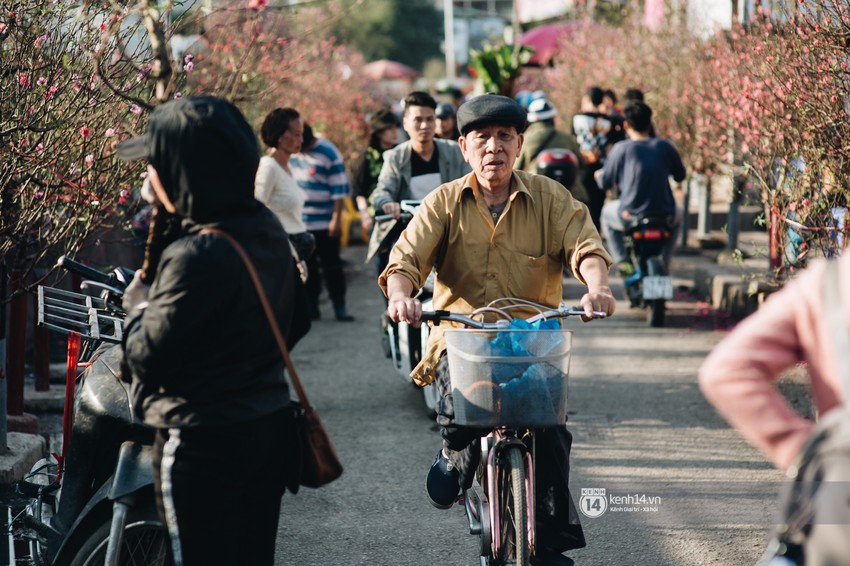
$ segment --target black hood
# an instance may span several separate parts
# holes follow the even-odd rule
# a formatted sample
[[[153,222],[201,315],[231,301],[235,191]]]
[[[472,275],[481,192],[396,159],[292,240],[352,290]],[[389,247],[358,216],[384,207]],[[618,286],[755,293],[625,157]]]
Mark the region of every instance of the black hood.
[[[139,151],[156,170],[180,217],[198,224],[205,224],[222,221],[254,210],[259,205],[254,198],[254,182],[260,154],[259,147],[253,131],[239,110],[232,104],[222,99],[205,96],[186,98],[169,102],[156,108],[152,114],[146,135],[130,141],[137,143]]]

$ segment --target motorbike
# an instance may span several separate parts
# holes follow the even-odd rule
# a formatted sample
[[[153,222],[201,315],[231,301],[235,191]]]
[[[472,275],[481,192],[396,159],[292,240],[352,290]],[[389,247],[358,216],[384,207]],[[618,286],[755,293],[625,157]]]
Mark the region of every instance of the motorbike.
[[[537,173],[556,180],[566,188],[572,192],[578,175],[579,165],[577,156],[570,150],[563,148],[543,149],[536,157]]]
[[[427,344],[430,328],[427,324],[423,324],[417,329],[403,322],[397,323],[388,322],[385,327],[385,331],[382,340],[386,357],[392,360],[394,367],[401,375],[405,382],[410,383],[410,374],[421,360],[423,347]],[[424,402],[428,412],[435,413],[438,400],[439,400],[435,385],[429,385],[422,388]],[[433,272],[418,296],[425,311],[433,309],[432,297],[433,291]]]
[[[168,534],[157,513],[154,496],[152,459],[153,429],[134,417],[130,402],[129,387],[121,378],[123,323],[125,314],[120,306],[123,290],[133,278],[133,270],[118,268],[109,275],[64,257],[59,260],[59,266],[83,277],[82,294],[40,285],[38,291],[38,325],[68,335],[68,371],[62,453],[41,459],[16,487],[28,501],[16,529],[28,543],[29,560],[34,564],[79,566],[131,564],[162,565],[171,563]]]
[[[421,360],[423,349],[427,343],[430,327],[424,323],[417,329],[403,322],[394,324],[385,314],[382,318],[382,344],[385,355],[392,363],[395,369],[406,383],[412,383],[409,375]],[[375,229],[372,236],[381,241],[371,246],[375,250],[391,245],[398,237],[403,229],[412,218],[421,201],[403,200],[401,204],[401,217],[395,220],[391,215],[380,215],[375,218]],[[418,295],[424,310],[432,310],[434,275],[432,271]],[[426,410],[431,414],[435,413],[439,398],[435,386],[429,385],[422,389]],[[366,262],[372,258],[370,254]]]
[[[647,308],[647,323],[653,327],[660,327],[664,325],[666,310],[666,301],[673,298],[673,290],[672,277],[668,274],[662,254],[665,245],[673,235],[665,216],[638,216],[634,224],[625,230],[624,239],[633,270],[632,274],[626,274],[624,282],[627,296],[633,308]]]

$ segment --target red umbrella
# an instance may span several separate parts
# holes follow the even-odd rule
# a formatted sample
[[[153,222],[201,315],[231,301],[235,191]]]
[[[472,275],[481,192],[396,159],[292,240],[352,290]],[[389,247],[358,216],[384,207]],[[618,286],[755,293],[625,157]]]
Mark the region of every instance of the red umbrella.
[[[363,71],[366,76],[372,80],[393,79],[415,78],[419,76],[419,72],[412,68],[399,62],[386,59],[382,59],[368,63],[364,66]]]
[[[535,48],[535,52],[527,64],[543,66],[548,65],[559,51],[562,40],[571,34],[581,26],[581,22],[572,21],[547,24],[533,28],[519,37],[517,43]]]

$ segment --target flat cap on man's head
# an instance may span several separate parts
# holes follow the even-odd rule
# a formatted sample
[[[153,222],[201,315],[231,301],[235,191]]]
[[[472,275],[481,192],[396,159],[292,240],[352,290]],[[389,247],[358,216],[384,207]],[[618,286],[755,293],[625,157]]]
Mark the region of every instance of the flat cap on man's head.
[[[478,127],[495,125],[514,126],[519,134],[527,128],[526,111],[521,105],[511,98],[504,96],[492,94],[485,94],[471,99],[462,105],[457,111],[457,124],[461,134],[465,135]]]

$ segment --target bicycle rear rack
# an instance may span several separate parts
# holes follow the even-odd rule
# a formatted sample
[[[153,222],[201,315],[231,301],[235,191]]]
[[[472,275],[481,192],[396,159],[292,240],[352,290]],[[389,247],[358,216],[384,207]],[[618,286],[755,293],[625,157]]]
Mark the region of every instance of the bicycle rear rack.
[[[65,334],[76,332],[80,334],[83,340],[90,340],[114,343],[121,343],[123,336],[123,316],[109,309],[105,301],[101,298],[44,286],[38,286],[38,325]]]

